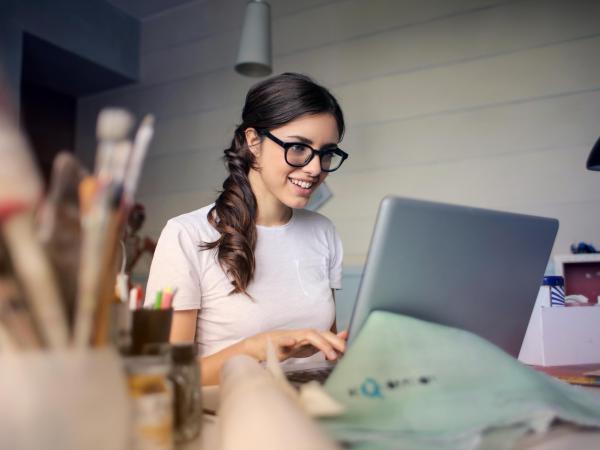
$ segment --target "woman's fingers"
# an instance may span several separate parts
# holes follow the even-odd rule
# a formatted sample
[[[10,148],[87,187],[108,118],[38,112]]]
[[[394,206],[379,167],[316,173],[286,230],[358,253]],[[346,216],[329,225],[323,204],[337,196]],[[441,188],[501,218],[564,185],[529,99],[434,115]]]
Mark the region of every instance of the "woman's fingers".
[[[334,349],[341,353],[345,353],[346,345],[345,339],[341,338],[340,336],[333,333],[329,331],[320,332],[324,338],[331,344]]]
[[[347,341],[348,337],[348,330],[344,330],[342,331],[337,333],[337,336],[345,341]]]
[[[331,359],[332,360],[337,358],[337,354],[329,340],[324,337],[321,332],[318,332],[314,330],[307,330],[304,339],[310,344],[324,353],[327,359]]]
[[[290,336],[284,336],[286,335],[279,337],[277,340],[277,344],[281,347],[290,347],[295,345],[297,341],[294,337]]]
[[[267,333],[274,337],[274,341],[280,349],[284,358],[295,355],[298,356],[308,356],[316,351],[320,351],[324,353],[327,359],[332,360],[337,359],[339,353],[344,353],[346,348],[347,331],[343,331],[337,334],[331,332],[312,329],[296,330],[282,331]],[[311,352],[310,347],[316,350]]]

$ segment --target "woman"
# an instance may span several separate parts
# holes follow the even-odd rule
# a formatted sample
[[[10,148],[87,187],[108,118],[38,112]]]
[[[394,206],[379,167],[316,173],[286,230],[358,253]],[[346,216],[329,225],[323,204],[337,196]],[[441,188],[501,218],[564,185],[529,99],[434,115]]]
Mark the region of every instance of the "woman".
[[[161,234],[151,267],[145,303],[150,305],[156,292],[169,286],[177,288],[171,334],[171,342],[197,342],[202,360],[202,384],[217,384],[223,362],[233,355],[245,354],[264,361],[269,340],[276,347],[280,360],[310,356],[320,351],[330,360],[335,360],[345,349],[346,332],[336,333],[333,290],[341,288],[342,244],[332,224],[326,217],[303,209],[316,189],[330,172],[338,168],[348,155],[336,147],[344,132],[343,114],[335,98],[325,89],[303,75],[286,73],[256,84],[248,93],[242,115],[242,124],[237,127],[231,145],[224,153],[229,174],[215,203],[169,220]]]

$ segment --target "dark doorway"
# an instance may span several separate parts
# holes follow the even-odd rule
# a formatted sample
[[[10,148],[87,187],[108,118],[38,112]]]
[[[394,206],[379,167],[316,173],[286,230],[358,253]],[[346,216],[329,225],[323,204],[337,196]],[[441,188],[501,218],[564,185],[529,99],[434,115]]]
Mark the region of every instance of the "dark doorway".
[[[20,99],[21,123],[30,141],[45,180],[48,181],[53,160],[56,154],[62,150],[73,151],[75,146],[77,107],[77,101],[80,97],[125,85],[134,81],[91,61],[25,32],[23,36],[23,52]]]
[[[76,110],[76,97],[57,91],[41,85],[28,82],[21,82],[21,123],[27,135],[46,183],[48,182],[54,158],[59,151],[64,150],[73,151],[75,144]]]

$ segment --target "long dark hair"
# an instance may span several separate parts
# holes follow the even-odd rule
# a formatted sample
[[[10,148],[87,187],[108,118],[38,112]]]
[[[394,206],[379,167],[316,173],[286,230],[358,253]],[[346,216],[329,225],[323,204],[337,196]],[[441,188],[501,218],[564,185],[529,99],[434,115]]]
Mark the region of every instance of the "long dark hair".
[[[249,170],[256,167],[255,159],[247,144],[245,134],[246,129],[266,130],[282,126],[301,116],[328,113],[332,114],[336,120],[340,140],[345,128],[343,114],[337,101],[327,89],[317,84],[307,76],[294,73],[285,73],[270,78],[254,85],[248,92],[242,114],[242,122],[236,129],[230,146],[224,150],[224,160],[229,173],[222,185],[223,189],[207,216],[210,224],[220,233],[220,238],[214,242],[200,244],[202,249],[218,249],[217,254],[219,263],[230,279],[233,286],[231,293],[247,293],[247,287],[253,278],[255,269],[255,258],[254,253],[257,238],[256,223],[257,202],[248,179]]]

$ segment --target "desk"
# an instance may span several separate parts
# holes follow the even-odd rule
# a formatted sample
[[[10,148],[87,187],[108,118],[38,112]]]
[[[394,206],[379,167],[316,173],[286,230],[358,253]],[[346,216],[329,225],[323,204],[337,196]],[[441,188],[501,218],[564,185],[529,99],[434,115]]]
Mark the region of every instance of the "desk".
[[[600,446],[600,430],[596,429],[592,430],[579,428],[571,425],[561,425],[553,427],[548,433],[540,436],[528,434],[515,449],[519,450],[598,450]],[[195,441],[185,446],[183,450],[219,450],[218,417],[204,414],[203,421],[203,428],[201,437]],[[218,387],[203,388],[203,394],[206,398],[205,405],[209,407],[216,407],[218,399]],[[600,388],[594,387],[582,387],[592,395],[597,397],[600,402]]]

